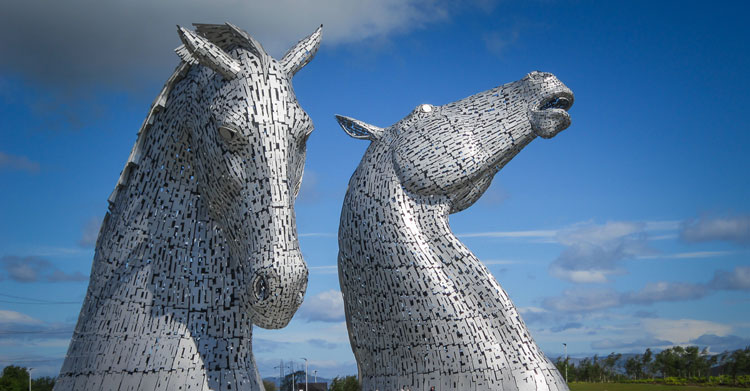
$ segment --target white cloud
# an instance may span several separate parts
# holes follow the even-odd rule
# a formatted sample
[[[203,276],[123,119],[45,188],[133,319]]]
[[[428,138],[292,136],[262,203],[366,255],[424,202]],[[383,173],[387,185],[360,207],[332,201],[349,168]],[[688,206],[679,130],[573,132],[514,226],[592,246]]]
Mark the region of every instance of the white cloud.
[[[38,173],[40,170],[40,166],[38,162],[33,161],[28,158],[24,156],[20,156],[8,154],[0,151],[0,170],[17,171],[22,171],[30,173]]]
[[[523,314],[540,313],[545,313],[550,312],[544,308],[529,306],[526,307],[518,307],[518,309],[519,313]]]
[[[3,256],[0,260],[0,278],[4,275],[17,282],[25,283],[42,282],[50,282],[87,281],[88,277],[79,272],[74,272],[70,273],[61,270],[50,262],[42,258],[31,256],[24,257],[12,256]]]
[[[505,265],[516,264],[525,263],[523,264],[534,263],[532,262],[524,262],[515,260],[493,259],[489,259],[491,260],[487,260],[481,261],[486,265]]]
[[[520,30],[518,27],[508,31],[494,31],[486,33],[482,36],[482,38],[488,51],[498,56],[502,56],[508,47],[514,44],[520,36]]]
[[[327,291],[322,292],[315,295],[306,297],[299,311],[299,316],[310,321],[337,322],[341,322],[345,318],[344,309],[344,304],[342,295],[340,291],[331,289]]]
[[[704,284],[682,283],[663,282],[648,283],[641,290],[634,292],[629,292],[622,295],[621,301],[625,303],[634,304],[650,304],[655,302],[692,300],[701,298],[705,296],[710,292]]]
[[[659,258],[666,259],[695,259],[710,258],[721,257],[736,254],[736,251],[696,251],[692,252],[685,252],[670,254],[660,254],[639,256],[638,259],[655,259]]]
[[[686,301],[700,299],[716,291],[727,290],[750,290],[750,267],[736,267],[733,271],[717,270],[712,280],[706,283],[674,282],[659,281],[647,283],[644,287],[636,291],[619,292],[609,289],[593,289],[589,290],[573,289],[564,290],[559,296],[545,298],[542,302],[544,308],[555,312],[588,312],[629,305],[649,305],[657,302]],[[529,311],[533,320],[541,317],[538,311]]]
[[[586,312],[605,309],[615,307],[621,305],[620,294],[612,290],[607,289],[579,290],[568,289],[563,291],[561,295],[554,297],[548,297],[543,300],[542,305],[547,309],[560,312]]]
[[[579,223],[559,232],[557,236],[559,242],[564,245],[571,246],[585,244],[597,246],[604,245],[643,231],[645,223],[623,222],[608,222],[602,225],[594,224],[590,222]]]
[[[705,334],[713,334],[722,337],[728,335],[732,330],[731,326],[705,320],[689,319],[642,319],[642,323],[645,331],[657,338],[671,341],[677,344],[686,344],[695,339]]]
[[[311,232],[309,233],[301,233],[297,236],[301,237],[337,237],[337,234],[333,233],[321,232]]]
[[[79,245],[86,248],[90,248],[95,246],[97,241],[102,221],[102,217],[90,217],[85,224],[82,231],[81,237],[79,241]]]
[[[300,203],[315,203],[321,199],[321,194],[319,190],[319,181],[317,173],[313,170],[307,169],[304,174],[301,184],[299,193],[296,201]]]
[[[649,255],[655,252],[646,245],[645,223],[627,222],[608,222],[602,225],[587,223],[577,224],[567,229],[559,231],[556,237],[559,243],[566,247],[556,260],[550,264],[549,270],[552,275],[561,279],[577,283],[603,283],[608,281],[608,275],[622,274],[626,271],[620,266],[620,262],[626,259]]]
[[[653,348],[668,347],[674,345],[671,341],[659,339],[652,337],[646,337],[633,340],[610,338],[594,341],[591,344],[591,348],[599,350],[620,349],[636,349],[640,351],[645,348]]]
[[[743,267],[737,267],[731,272],[720,270],[716,271],[713,279],[709,284],[709,286],[715,289],[730,290],[741,290],[750,291],[750,266],[745,266]]]
[[[671,341],[676,344],[687,344],[705,334],[711,334],[719,336],[727,336],[732,330],[731,326],[709,321],[690,319],[667,319],[657,318],[655,319],[644,319],[641,321],[645,332],[659,339]]]
[[[308,269],[312,272],[319,274],[337,274],[338,272],[338,266],[336,265],[323,265],[321,266],[309,266]]]
[[[492,231],[486,232],[464,233],[455,235],[460,238],[525,238],[552,239],[557,235],[558,231],[556,230],[528,230],[524,231]]]
[[[671,231],[675,231],[680,228],[681,220],[663,220],[661,221],[649,221],[645,222],[645,226],[644,227],[645,231],[650,232]]]
[[[340,345],[336,343],[328,341],[324,339],[318,338],[312,338],[306,341],[306,342],[312,346],[322,349],[326,349],[330,350],[335,349]]]
[[[167,0],[163,1],[134,0],[125,2],[104,2],[92,0],[72,0],[64,2],[49,2],[38,0],[7,0],[0,15],[0,33],[4,38],[0,43],[0,69],[24,73],[34,80],[75,85],[83,81],[114,82],[126,87],[129,79],[137,79],[146,70],[160,69],[166,77],[178,61],[171,49],[179,45],[175,24],[188,26],[192,23],[223,23],[229,21],[250,32],[277,59],[293,44],[313,31],[320,23],[324,25],[323,45],[358,42],[367,39],[384,37],[421,28],[429,24],[447,20],[450,14],[457,12],[473,2],[456,3],[445,0],[334,0],[302,1],[296,0],[252,1],[217,0],[212,2]]]
[[[38,325],[44,323],[39,320],[25,314],[19,312],[7,310],[0,310],[0,325]]]
[[[603,283],[608,282],[607,275],[617,273],[617,270],[568,270],[560,265],[552,264],[550,267],[550,273],[554,276],[561,279],[577,283]]]
[[[742,245],[750,245],[750,216],[734,216],[730,217],[702,217],[697,219],[685,221],[682,225],[682,229],[680,235],[683,240],[690,242],[723,241],[732,242]]]
[[[484,193],[478,201],[476,205],[480,205],[484,207],[494,207],[503,203],[510,197],[507,191],[503,189],[496,185],[493,185]]]
[[[725,351],[730,351],[738,349],[742,349],[750,345],[750,338],[745,338],[734,335],[720,336],[712,334],[705,334],[689,342],[690,344],[697,345],[700,347],[708,346],[710,353],[719,353]]]

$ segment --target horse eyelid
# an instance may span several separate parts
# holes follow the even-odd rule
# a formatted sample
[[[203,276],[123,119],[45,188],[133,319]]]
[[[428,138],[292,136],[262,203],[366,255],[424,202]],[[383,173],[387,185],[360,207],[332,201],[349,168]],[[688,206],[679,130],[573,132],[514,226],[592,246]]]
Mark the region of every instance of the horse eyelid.
[[[231,140],[235,139],[240,133],[237,127],[231,124],[227,123],[228,124],[222,124],[219,128],[219,132],[220,134],[224,139]]]

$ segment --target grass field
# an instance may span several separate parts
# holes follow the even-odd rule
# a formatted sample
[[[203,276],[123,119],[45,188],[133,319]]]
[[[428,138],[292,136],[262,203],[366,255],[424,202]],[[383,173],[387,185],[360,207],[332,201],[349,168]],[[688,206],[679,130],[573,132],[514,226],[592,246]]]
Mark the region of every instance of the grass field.
[[[698,386],[677,386],[669,385],[647,384],[635,384],[613,383],[571,383],[569,386],[571,391],[728,391],[733,390],[737,391],[744,390],[748,390],[748,388],[723,387],[715,386],[708,386],[704,387]]]

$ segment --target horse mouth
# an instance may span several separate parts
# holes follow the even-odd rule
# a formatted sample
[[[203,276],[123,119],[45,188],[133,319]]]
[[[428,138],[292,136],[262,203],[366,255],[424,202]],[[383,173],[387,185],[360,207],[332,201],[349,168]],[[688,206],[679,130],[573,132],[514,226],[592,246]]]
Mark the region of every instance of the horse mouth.
[[[541,100],[540,104],[538,106],[537,111],[548,110],[553,109],[551,110],[559,109],[567,112],[568,109],[572,106],[574,98],[572,94],[566,91],[559,91],[548,96]]]
[[[561,131],[565,129],[570,125],[571,121],[568,111],[572,105],[574,100],[573,94],[569,91],[562,90],[551,93],[540,100],[536,107],[530,110],[530,119],[533,130],[539,136],[545,138],[551,138]]]

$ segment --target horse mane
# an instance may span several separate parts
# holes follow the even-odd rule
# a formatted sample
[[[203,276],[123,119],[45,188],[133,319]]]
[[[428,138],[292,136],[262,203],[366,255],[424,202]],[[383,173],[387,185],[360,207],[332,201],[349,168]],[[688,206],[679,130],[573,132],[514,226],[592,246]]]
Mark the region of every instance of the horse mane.
[[[165,83],[161,91],[151,105],[147,115],[138,132],[136,141],[114,189],[108,198],[108,211],[112,212],[120,190],[127,185],[132,170],[139,165],[142,155],[143,145],[150,129],[154,125],[155,115],[166,107],[168,97],[175,85],[185,77],[192,66],[198,64],[182,44],[174,50],[182,60],[173,73]],[[197,33],[218,46],[223,50],[227,52],[235,48],[240,47],[247,49],[260,59],[265,74],[267,74],[268,56],[258,41],[253,38],[243,30],[229,23],[224,24],[194,24]]]

